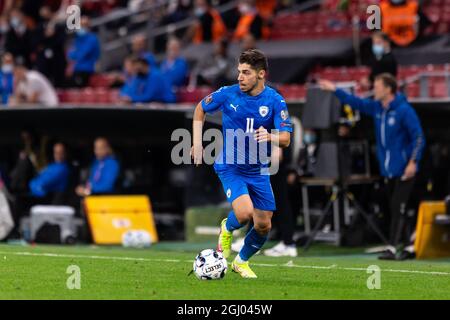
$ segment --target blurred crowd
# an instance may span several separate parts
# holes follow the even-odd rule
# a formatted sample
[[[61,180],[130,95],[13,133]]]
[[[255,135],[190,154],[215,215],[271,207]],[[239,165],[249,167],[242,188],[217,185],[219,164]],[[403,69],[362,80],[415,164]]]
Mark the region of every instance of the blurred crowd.
[[[195,18],[194,23],[177,38],[174,34],[165,40],[165,49],[158,59],[148,48],[149,40],[145,33],[135,35],[129,46],[129,53],[123,63],[123,69],[112,73],[114,78],[113,87],[120,87],[120,101],[124,103],[133,102],[176,102],[174,92],[180,86],[204,84],[216,87],[227,84],[234,79],[234,73],[230,72],[230,64],[234,60],[229,58],[227,51],[229,41],[241,42],[243,47],[254,46],[255,40],[268,38],[270,21],[277,6],[282,5],[283,1],[260,1],[248,0],[240,1],[237,7],[223,15],[218,12],[216,7],[230,1],[191,0],[193,1],[152,1],[122,0],[98,1],[49,0],[33,1],[29,0],[13,1],[1,1],[0,10],[0,44],[2,54],[1,81],[0,89],[3,104],[15,105],[27,103],[37,103],[47,106],[55,106],[59,103],[55,89],[73,87],[79,88],[89,86],[92,75],[96,73],[98,63],[101,56],[101,45],[97,29],[91,27],[91,19],[116,11],[136,12],[151,5],[160,5],[164,8],[158,25],[166,25],[191,17]],[[208,42],[215,42],[214,54],[190,68],[185,58],[180,55],[181,44]],[[66,10],[70,4],[79,4],[81,8],[80,28],[72,32],[66,28]]]
[[[171,1],[149,0],[86,0],[82,1],[70,0],[0,0],[0,45],[2,56],[2,63],[0,75],[0,91],[3,104],[13,105],[32,103],[48,106],[55,106],[59,103],[56,89],[73,87],[80,88],[89,86],[93,75],[99,70],[98,66],[102,52],[98,26],[92,26],[92,19],[117,14],[137,16],[151,6],[161,9],[152,25],[156,27],[172,25],[191,17],[193,21],[189,26],[164,35],[162,44],[159,38],[149,39],[147,31],[135,32],[128,46],[128,53],[124,59],[121,70],[110,70],[109,74],[113,79],[111,86],[120,89],[119,103],[156,102],[171,103],[176,101],[176,92],[179,87],[205,85],[215,88],[235,82],[234,58],[228,54],[229,43],[237,43],[243,50],[256,47],[256,41],[269,39],[275,13],[279,10],[300,3],[305,0],[241,0],[230,10],[219,12],[218,6],[226,4],[231,0],[175,0]],[[193,43],[199,44],[204,42],[214,42],[213,52],[208,52],[195,63],[189,63],[181,53],[182,46]],[[66,27],[67,7],[77,3],[81,9],[80,28],[70,32]],[[390,49],[377,43],[373,55],[385,65],[392,56]],[[414,0],[388,0],[381,1],[387,11],[409,6]],[[108,23],[109,27],[119,30],[130,27],[134,22],[125,17],[120,24]],[[334,3],[333,8],[342,10],[346,7],[342,2]],[[387,37],[395,43],[395,34],[388,30]],[[363,87],[370,88],[370,83],[362,81]],[[139,25],[144,29],[148,25],[144,24]]]

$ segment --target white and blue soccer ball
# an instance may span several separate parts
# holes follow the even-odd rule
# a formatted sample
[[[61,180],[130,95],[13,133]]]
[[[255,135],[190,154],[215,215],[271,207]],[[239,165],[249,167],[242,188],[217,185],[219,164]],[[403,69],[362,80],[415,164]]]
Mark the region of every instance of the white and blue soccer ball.
[[[123,234],[122,237],[122,244],[124,247],[139,248],[149,247],[151,245],[152,241],[150,234],[147,231],[143,230],[129,230]]]
[[[201,280],[217,280],[222,279],[225,275],[228,269],[226,260],[223,256],[222,253],[213,249],[205,249],[198,254],[195,259],[193,265],[193,271],[197,278]]]

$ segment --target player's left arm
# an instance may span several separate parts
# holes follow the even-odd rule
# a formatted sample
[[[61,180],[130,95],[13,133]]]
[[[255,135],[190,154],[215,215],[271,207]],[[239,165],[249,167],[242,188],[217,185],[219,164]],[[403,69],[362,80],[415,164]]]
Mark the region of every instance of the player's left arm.
[[[255,134],[254,136],[257,142],[263,142],[267,141],[272,143],[282,148],[288,147],[290,144],[290,137],[291,133],[286,131],[276,132],[270,132],[262,126],[255,130]]]
[[[258,128],[255,132],[255,139],[259,142],[268,141],[282,148],[288,147],[290,144],[290,139],[292,131],[292,125],[285,100],[280,97],[277,97],[278,101],[273,110],[274,114],[273,119],[273,126],[276,130],[268,133],[268,130],[262,127]]]

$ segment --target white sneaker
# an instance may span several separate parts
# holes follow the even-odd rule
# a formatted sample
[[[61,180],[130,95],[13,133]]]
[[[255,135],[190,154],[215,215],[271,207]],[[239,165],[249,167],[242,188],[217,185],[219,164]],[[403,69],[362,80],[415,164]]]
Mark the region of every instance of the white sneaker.
[[[232,243],[231,248],[232,251],[236,252],[240,252],[240,251],[244,245],[245,238],[238,238],[237,240]]]
[[[276,257],[290,256],[291,257],[297,257],[298,254],[295,245],[289,246],[285,245],[284,242],[281,242],[276,245],[270,249],[264,250],[264,254],[267,256]]]

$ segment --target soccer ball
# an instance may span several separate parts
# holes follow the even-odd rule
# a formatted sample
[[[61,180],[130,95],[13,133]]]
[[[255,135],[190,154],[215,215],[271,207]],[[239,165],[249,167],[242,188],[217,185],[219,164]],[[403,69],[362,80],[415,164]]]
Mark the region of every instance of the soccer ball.
[[[129,230],[123,234],[122,237],[122,244],[124,247],[139,248],[149,247],[150,246],[152,242],[150,234],[147,231],[143,230]]]
[[[193,265],[193,271],[197,278],[201,280],[215,280],[222,279],[225,275],[227,271],[227,262],[222,253],[213,249],[205,249],[198,254],[195,259]]]

